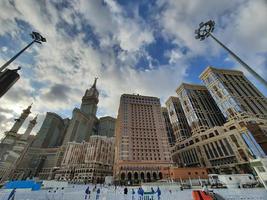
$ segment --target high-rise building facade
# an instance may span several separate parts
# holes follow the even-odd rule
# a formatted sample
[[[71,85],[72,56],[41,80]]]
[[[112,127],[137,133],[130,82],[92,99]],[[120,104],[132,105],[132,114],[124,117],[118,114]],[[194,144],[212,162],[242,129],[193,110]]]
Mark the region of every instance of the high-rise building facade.
[[[24,133],[20,135],[19,131],[24,122],[31,112],[31,105],[26,109],[24,110],[18,119],[15,119],[15,122],[10,131],[5,132],[5,137],[1,140],[0,145],[0,182],[3,182],[9,179],[9,176],[12,175],[18,162],[19,162],[22,155],[25,154],[25,151],[32,142],[34,138],[34,136],[30,135],[30,134],[37,123],[37,116],[31,120],[30,120],[28,125]]]
[[[169,98],[165,103],[168,111],[168,113],[172,127],[173,127],[174,134],[176,142],[180,142],[191,136],[191,131],[189,126],[184,112],[181,104],[178,97],[172,97],[174,96],[170,97]]]
[[[190,127],[193,135],[197,133],[203,132],[208,129],[213,127],[223,125],[225,122],[225,118],[216,104],[214,100],[205,86],[200,85],[196,85],[183,83],[178,87],[176,91],[178,95],[180,101],[187,120]]]
[[[97,77],[94,82],[94,83],[90,89],[86,91],[82,99],[82,103],[81,104],[80,109],[76,108],[74,109],[72,114],[72,118],[68,127],[63,143],[65,145],[69,142],[74,142],[72,141],[79,142],[88,141],[91,135],[95,135],[97,132],[97,123],[98,119],[97,119],[96,115],[99,93],[96,87],[96,85]]]
[[[116,119],[109,117],[102,117],[99,121],[96,115],[98,99],[99,94],[96,88],[96,78],[95,81],[91,88],[86,91],[83,97],[80,109],[76,108],[73,111],[73,115],[71,121],[67,118],[63,119],[55,113],[48,112],[43,123],[32,144],[28,147],[26,152],[21,156],[14,172],[9,178],[16,179],[23,179],[37,177],[41,179],[47,180],[58,178],[64,179],[68,176],[74,177],[70,181],[77,182],[84,182],[80,177],[85,177],[88,175],[86,182],[98,181],[102,182],[106,175],[112,175],[112,165],[103,161],[104,155],[106,153],[108,162],[110,162],[110,159],[114,160],[114,153],[110,155],[114,150],[114,140],[112,143],[112,136],[114,136],[114,126]],[[94,145],[89,148],[88,152],[86,151],[87,156],[92,155],[96,156],[101,155],[96,161],[90,160],[86,157],[81,158],[77,155],[86,155],[82,147],[88,142]],[[68,153],[76,157],[67,162],[63,161],[63,159]],[[26,132],[28,133],[31,129],[33,124],[33,121],[29,126]],[[70,148],[69,143],[74,144],[75,148]],[[105,135],[109,138],[103,139],[105,136],[98,136],[97,134]],[[77,161],[76,158],[80,159],[79,163],[72,163]],[[61,172],[67,176],[60,176]],[[76,171],[73,171],[74,164]],[[97,152],[92,150],[96,148]],[[100,149],[98,145],[102,146]],[[63,169],[69,169],[66,171]]]
[[[249,160],[257,157],[261,157],[267,155],[264,151],[263,146],[258,144],[253,134],[253,130],[246,128],[251,124],[258,125],[259,130],[259,134],[263,135],[266,130],[267,121],[265,120],[247,118],[242,120],[230,121],[221,126],[216,126],[187,139],[183,141],[178,145],[176,150],[172,154],[173,160],[179,167],[204,167],[208,168],[209,173],[251,173],[252,171],[250,167]],[[267,141],[265,137],[265,146]]]
[[[115,126],[116,120],[115,118],[108,116],[104,116],[106,117],[102,117],[99,119],[98,130],[98,135],[102,136],[113,137],[114,137],[115,130]]]
[[[16,121],[15,122],[10,131],[10,132],[14,133],[18,133],[19,128],[20,129],[24,122],[26,118],[30,115],[31,111],[30,112],[32,105],[31,103],[31,105],[26,108],[28,109],[23,110],[23,111],[19,118],[14,120]]]
[[[60,169],[55,173],[55,179],[62,180],[66,180],[70,182],[77,183],[86,183],[90,182],[97,183],[103,183],[105,179],[105,176],[112,176],[113,171],[114,159],[114,138],[110,137],[94,135],[90,137],[89,141],[80,143],[74,142],[69,142],[66,147],[66,150],[63,157]]]
[[[95,80],[92,86],[89,90],[87,89],[82,99],[82,104],[81,102],[80,110],[85,114],[89,116],[91,115],[95,116],[97,111],[97,105],[99,101],[98,99],[99,95],[99,93],[96,87],[97,78],[95,78]]]
[[[155,97],[137,95],[123,94],[120,100],[120,104],[116,123],[115,136],[116,139],[115,144],[115,157],[114,176],[115,180],[123,182],[136,183],[143,181],[157,180],[163,177],[159,169],[162,167],[171,166],[171,161],[167,135],[163,118],[161,112],[160,100]]]
[[[47,112],[46,116],[39,131],[38,132],[32,146],[34,147],[45,148],[49,148],[58,147],[62,145],[62,140],[64,137],[68,124],[65,124],[65,121],[60,116],[55,113],[49,112]]]
[[[211,67],[207,67],[204,71],[200,76],[203,81],[222,112],[226,118],[233,118],[245,116],[245,117],[253,115],[260,118],[267,119],[267,100],[265,96],[244,76],[243,72],[235,70],[219,69]]]
[[[177,90],[178,97],[192,132],[192,136],[178,142],[176,142],[175,146],[172,150],[172,159],[177,166],[184,167],[206,167],[209,173],[251,173],[252,171],[249,162],[250,159],[266,156],[267,150],[267,121],[263,114],[264,110],[260,113],[254,108],[261,106],[263,110],[265,99],[245,77],[242,72],[231,70],[221,70],[209,67],[203,72],[201,76],[209,90],[203,86],[196,85],[182,84]],[[172,114],[173,109],[169,108],[173,101],[171,97],[166,103],[172,123]],[[253,95],[256,100],[252,105],[251,101]],[[227,121],[223,118],[227,118]]]
[[[175,138],[172,126],[170,120],[168,113],[168,111],[166,107],[161,107],[161,111],[165,124],[165,126],[167,134],[169,145],[172,146],[175,144]]]

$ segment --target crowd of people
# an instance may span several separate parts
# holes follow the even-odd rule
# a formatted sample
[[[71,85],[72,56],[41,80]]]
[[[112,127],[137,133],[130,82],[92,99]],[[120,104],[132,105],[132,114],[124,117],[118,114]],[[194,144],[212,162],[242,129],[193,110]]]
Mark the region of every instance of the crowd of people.
[[[144,200],[144,196],[147,195],[151,195],[153,200],[153,197],[157,196],[157,199],[160,200],[161,196],[161,191],[159,187],[158,186],[156,192],[152,187],[150,192],[145,192],[143,188],[141,187],[137,188],[139,189],[132,188],[131,190],[131,194],[132,200]],[[99,187],[98,189],[96,186],[92,189],[92,192],[91,191],[89,186],[88,186],[85,191],[85,200],[91,200],[96,199],[94,200],[99,200],[101,191]],[[127,200],[128,200],[129,196],[128,186],[123,189],[124,199]],[[97,191],[95,197],[91,196],[91,193]],[[115,186],[115,191],[117,190],[117,186]]]

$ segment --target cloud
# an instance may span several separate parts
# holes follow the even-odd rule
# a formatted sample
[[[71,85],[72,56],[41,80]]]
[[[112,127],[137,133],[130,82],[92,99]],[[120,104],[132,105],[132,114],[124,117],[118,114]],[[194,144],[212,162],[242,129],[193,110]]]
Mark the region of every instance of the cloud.
[[[59,101],[66,100],[68,96],[68,94],[67,93],[71,91],[71,89],[65,85],[61,84],[55,84],[55,85],[51,87],[49,91],[48,91],[44,94],[43,98],[48,101]]]
[[[157,5],[162,8],[157,17],[162,28],[163,28],[162,32],[169,40],[178,45],[180,49],[184,47],[189,49],[191,55],[199,55],[208,57],[217,56],[223,52],[225,52],[218,44],[209,38],[201,42],[194,39],[194,31],[200,22],[210,20],[210,19],[215,20],[216,24],[214,34],[224,43],[248,62],[259,73],[263,73],[267,68],[266,63],[262,62],[260,63],[255,60],[255,54],[258,59],[263,60],[265,56],[261,53],[267,52],[267,39],[265,36],[267,33],[267,26],[265,26],[265,20],[267,17],[267,2],[263,0],[255,1],[240,0],[236,1],[229,1],[207,0],[203,1],[183,0],[179,1],[171,0],[170,1],[160,0]],[[256,68],[255,63],[259,64]]]
[[[1,49],[2,52],[5,52],[9,49],[5,46],[3,46]]]

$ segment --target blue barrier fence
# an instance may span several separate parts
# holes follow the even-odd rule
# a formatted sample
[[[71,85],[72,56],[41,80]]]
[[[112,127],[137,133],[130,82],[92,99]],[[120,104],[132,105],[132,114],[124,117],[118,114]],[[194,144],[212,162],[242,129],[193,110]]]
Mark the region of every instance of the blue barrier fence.
[[[10,181],[5,184],[4,188],[9,189],[15,189],[13,188],[20,189],[25,189],[29,188],[33,190],[40,190],[41,186],[41,183],[30,180],[26,180],[28,181]]]

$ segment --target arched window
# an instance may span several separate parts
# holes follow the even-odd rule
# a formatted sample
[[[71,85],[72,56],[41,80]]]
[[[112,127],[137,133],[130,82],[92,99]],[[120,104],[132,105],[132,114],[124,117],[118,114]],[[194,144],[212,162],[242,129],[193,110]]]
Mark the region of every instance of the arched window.
[[[136,171],[134,174],[134,179],[137,180],[138,180],[138,173]]]
[[[151,176],[150,172],[147,172],[147,181],[150,182],[151,182]]]
[[[153,172],[153,180],[157,180],[157,176],[156,172]]]
[[[162,179],[163,177],[162,172],[159,172],[159,179]]]
[[[141,172],[140,176],[141,174],[141,180],[143,180],[144,182],[145,177],[144,172]]]
[[[130,172],[128,172],[128,176],[127,174],[128,180],[132,180],[132,173]]]

